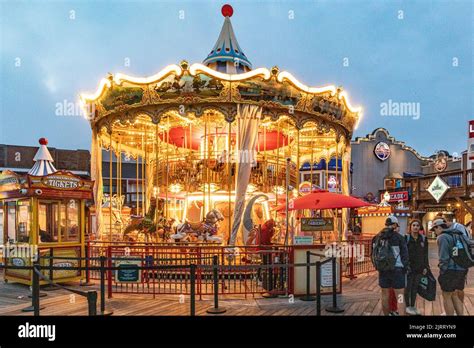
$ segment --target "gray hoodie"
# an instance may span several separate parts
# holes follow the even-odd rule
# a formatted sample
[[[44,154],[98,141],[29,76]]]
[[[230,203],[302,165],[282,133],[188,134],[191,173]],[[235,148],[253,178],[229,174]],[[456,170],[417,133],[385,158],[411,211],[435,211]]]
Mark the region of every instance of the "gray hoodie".
[[[444,273],[448,270],[466,270],[466,269],[458,265],[452,260],[451,255],[451,250],[454,246],[454,240],[451,234],[453,232],[459,232],[457,231],[450,230],[446,230],[437,237],[438,250],[439,258],[439,265],[440,273]]]

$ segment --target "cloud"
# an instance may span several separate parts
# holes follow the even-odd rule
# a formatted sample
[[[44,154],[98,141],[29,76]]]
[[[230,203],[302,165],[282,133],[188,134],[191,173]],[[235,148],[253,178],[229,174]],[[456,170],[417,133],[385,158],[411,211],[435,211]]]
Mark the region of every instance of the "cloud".
[[[52,76],[47,76],[43,81],[43,83],[44,85],[51,94],[55,94],[56,93],[58,89],[56,79]]]

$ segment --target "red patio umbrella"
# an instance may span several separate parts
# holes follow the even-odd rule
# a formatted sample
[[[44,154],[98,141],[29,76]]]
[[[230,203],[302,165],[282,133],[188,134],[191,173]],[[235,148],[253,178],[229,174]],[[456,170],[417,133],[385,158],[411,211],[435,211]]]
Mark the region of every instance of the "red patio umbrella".
[[[367,206],[371,206],[372,204],[351,196],[330,192],[326,190],[314,190],[312,193],[290,200],[288,206],[288,210],[298,210],[309,209],[313,210],[328,209],[351,208],[357,208]],[[278,211],[283,210],[287,207],[285,205],[281,205],[275,209]]]

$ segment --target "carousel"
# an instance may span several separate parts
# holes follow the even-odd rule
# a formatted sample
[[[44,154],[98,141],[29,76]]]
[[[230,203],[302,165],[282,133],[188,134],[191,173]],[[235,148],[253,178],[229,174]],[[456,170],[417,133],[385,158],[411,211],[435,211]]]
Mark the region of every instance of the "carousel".
[[[360,108],[352,106],[346,92],[338,86],[310,87],[297,80],[293,75],[278,68],[254,68],[237,41],[231,22],[233,10],[229,4],[222,7],[224,21],[218,40],[202,63],[191,64],[186,61],[165,68],[150,77],[134,77],[119,73],[102,78],[95,94],[81,94],[81,104],[92,129],[92,160],[91,169],[96,207],[95,232],[99,240],[142,240],[161,242],[195,241],[228,245],[246,245],[258,242],[256,234],[260,227],[273,220],[279,229],[274,238],[276,243],[288,242],[288,212],[280,212],[274,208],[303,193],[299,188],[305,185],[349,194],[350,139],[362,116]],[[136,164],[137,181],[144,195],[137,195],[135,206],[125,220],[121,213],[124,208],[120,182],[124,158],[132,158]],[[343,209],[341,223],[344,230],[349,218],[348,209]],[[319,163],[326,163],[326,168],[320,168],[320,176],[312,169]],[[327,175],[329,162],[336,166],[332,176]],[[108,173],[104,173],[102,166],[109,161]],[[108,151],[108,158],[102,158],[103,149]],[[301,174],[303,168],[310,168],[306,175]]]

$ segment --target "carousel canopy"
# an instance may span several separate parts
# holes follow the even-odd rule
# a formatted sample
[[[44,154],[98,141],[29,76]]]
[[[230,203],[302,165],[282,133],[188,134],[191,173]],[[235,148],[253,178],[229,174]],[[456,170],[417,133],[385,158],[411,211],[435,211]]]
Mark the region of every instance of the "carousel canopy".
[[[40,147],[37,152],[33,160],[35,163],[28,173],[29,175],[38,176],[44,176],[53,173],[57,171],[53,164],[54,161],[47,147],[48,142],[46,138],[40,138],[39,141]]]
[[[224,24],[216,44],[203,64],[183,61],[178,65],[170,65],[154,75],[147,77],[134,77],[119,73],[110,75],[102,80],[95,94],[80,94],[84,115],[90,122],[99,146],[123,152],[134,157],[158,152],[159,156],[178,155],[187,151],[215,151],[228,146],[227,141],[234,143],[239,130],[236,118],[238,107],[249,105],[261,108],[261,115],[257,147],[258,152],[270,151],[281,148],[296,162],[296,142],[298,146],[301,163],[342,156],[362,115],[362,108],[352,106],[346,92],[340,87],[329,85],[321,87],[310,87],[300,82],[291,74],[276,67],[251,69],[251,65],[237,41],[230,20],[233,11],[230,6],[223,6]],[[202,147],[202,139],[206,139],[206,145]],[[233,65],[236,60],[241,63],[237,66]],[[220,138],[213,133],[224,134]]]

